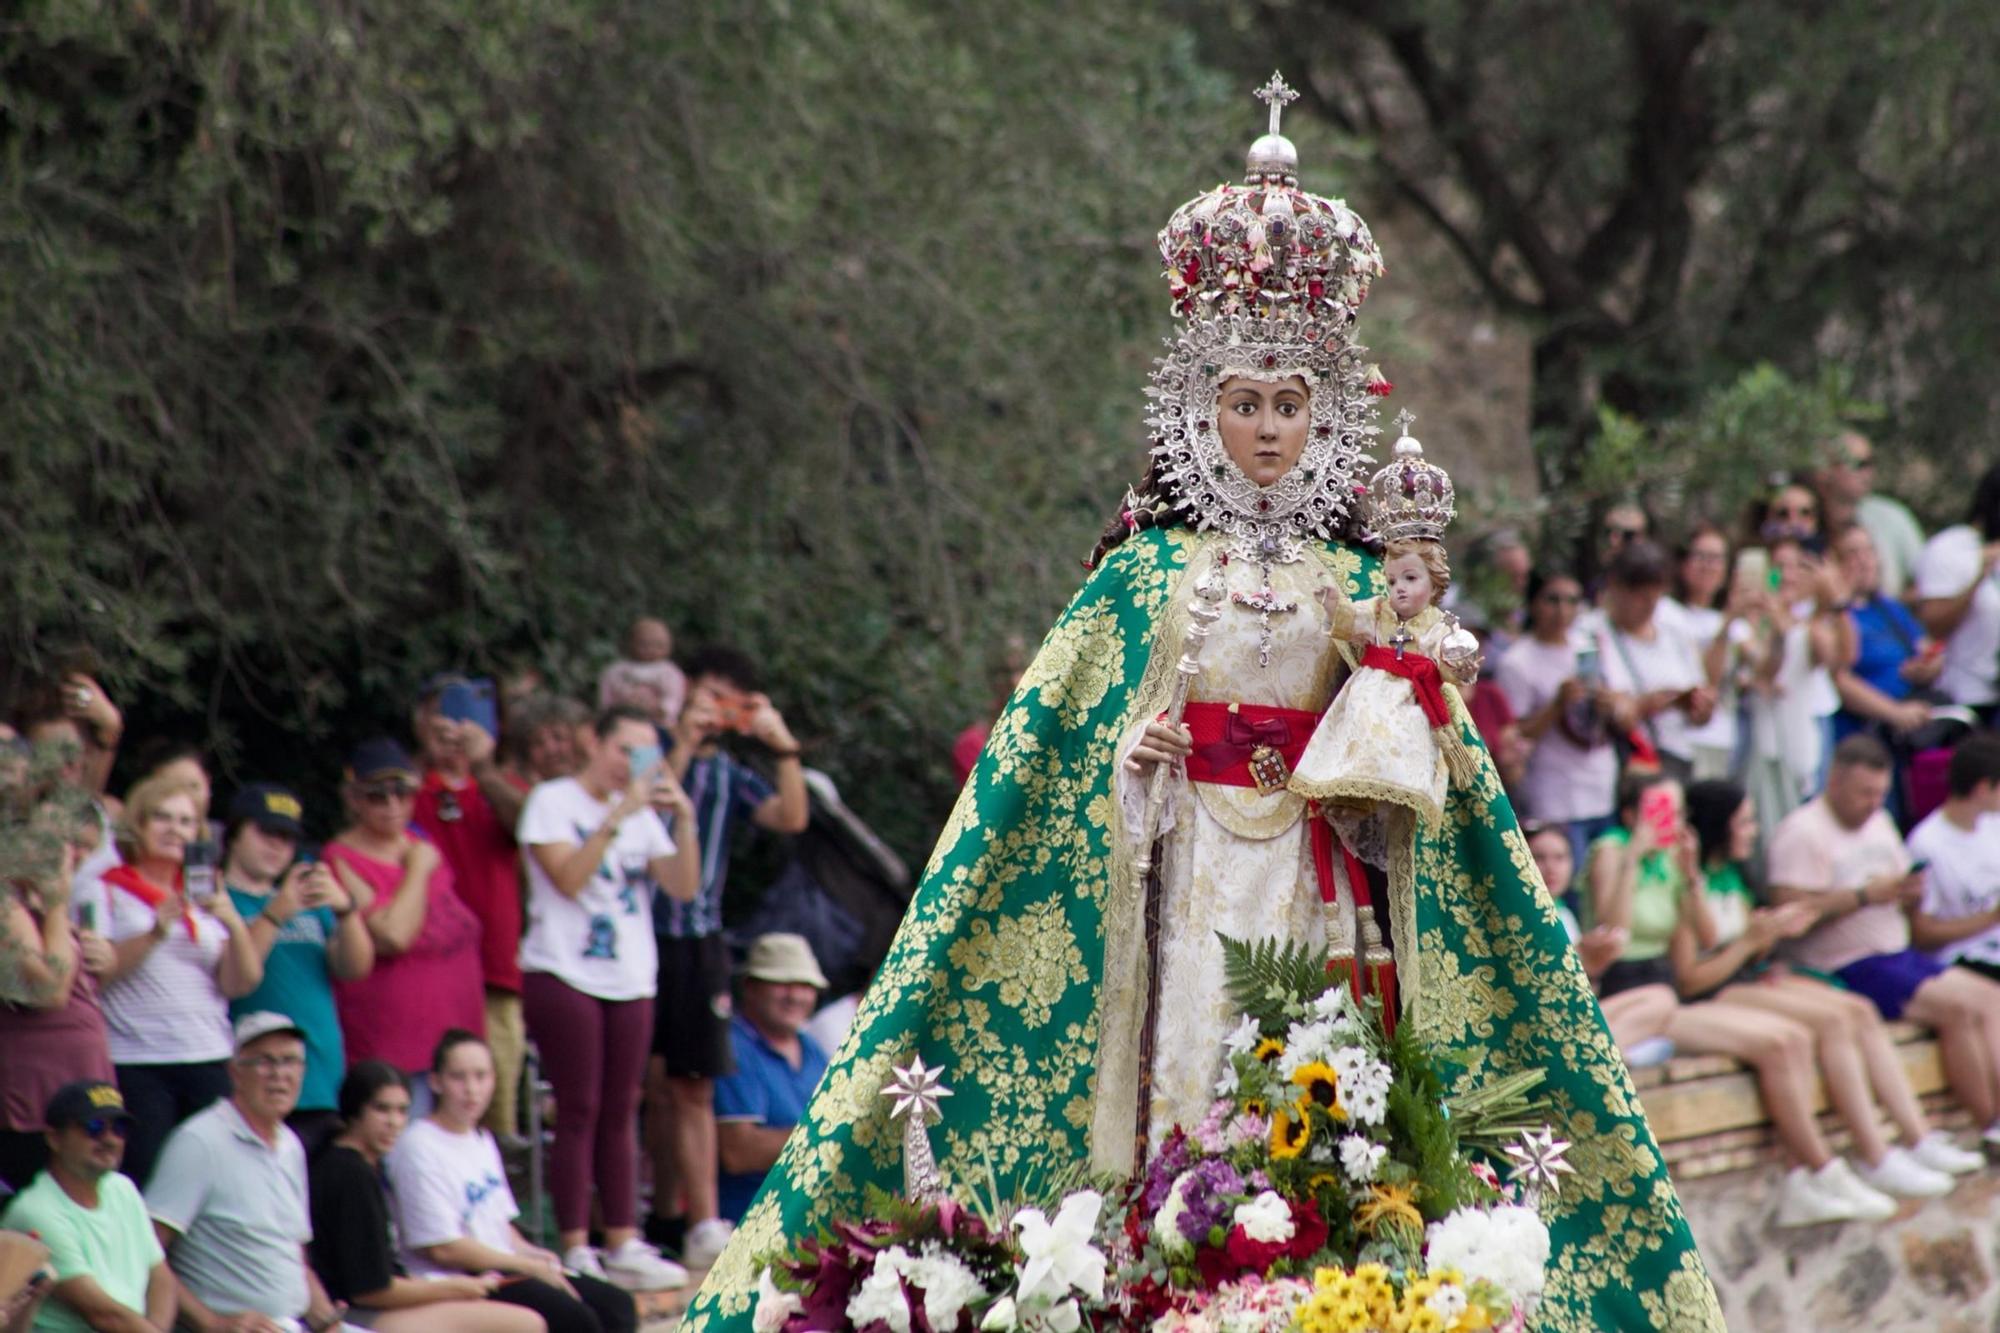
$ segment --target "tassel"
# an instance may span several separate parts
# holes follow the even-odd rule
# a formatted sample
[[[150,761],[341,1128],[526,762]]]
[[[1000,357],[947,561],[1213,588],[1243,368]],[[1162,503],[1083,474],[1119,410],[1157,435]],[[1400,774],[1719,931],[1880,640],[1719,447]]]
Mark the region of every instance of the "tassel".
[[[1476,783],[1481,772],[1476,753],[1464,742],[1457,720],[1446,725],[1432,729],[1452,779],[1458,786],[1469,787]]]

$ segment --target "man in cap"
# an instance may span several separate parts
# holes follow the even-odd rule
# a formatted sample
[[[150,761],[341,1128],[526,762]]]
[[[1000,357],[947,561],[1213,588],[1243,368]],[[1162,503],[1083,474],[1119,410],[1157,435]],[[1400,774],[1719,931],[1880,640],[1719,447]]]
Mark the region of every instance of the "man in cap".
[[[174,1282],[137,1187],[117,1170],[133,1120],[117,1088],[108,1082],[82,1080],[65,1085],[50,1098],[43,1116],[51,1155],[48,1165],[14,1201],[4,1217],[8,1230],[36,1233],[49,1250],[56,1283],[33,1326],[44,1333],[170,1333],[177,1311]]]
[[[736,1071],[716,1081],[715,1102],[720,1163],[719,1192],[722,1217],[739,1221],[800,1118],[829,1062],[825,1051],[803,1029],[828,983],[804,936],[774,932],[755,939],[739,976],[739,1000],[730,1024]]]
[[[311,1237],[304,1149],[284,1120],[295,1107],[306,1064],[305,1035],[295,1022],[279,1013],[246,1014],[235,1024],[235,1054],[230,1066],[232,1094],[181,1124],[168,1140],[147,1189],[147,1203],[177,1282],[180,1321],[198,1333],[320,1333],[339,1324],[342,1308],[329,1301],[308,1263],[305,1248]]]
[[[228,809],[224,882],[264,965],[263,980],[253,992],[230,1002],[233,1019],[261,1012],[278,1013],[294,1021],[305,1036],[307,1065],[291,1125],[312,1148],[322,1141],[337,1123],[337,1091],[347,1063],[331,981],[362,979],[374,968],[374,941],[347,890],[318,856],[300,857],[303,805],[293,792],[276,784],[257,783],[238,791]]]

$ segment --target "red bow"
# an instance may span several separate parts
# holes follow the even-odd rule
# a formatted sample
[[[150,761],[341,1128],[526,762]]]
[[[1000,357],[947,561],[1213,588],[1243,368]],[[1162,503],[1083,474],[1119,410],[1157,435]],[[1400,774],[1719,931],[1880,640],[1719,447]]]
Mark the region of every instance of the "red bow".
[[[1451,715],[1442,691],[1443,679],[1437,663],[1429,657],[1408,653],[1399,657],[1393,649],[1380,645],[1371,645],[1366,648],[1362,660],[1362,666],[1381,670],[1409,680],[1416,698],[1432,728],[1450,725]]]
[[[1268,717],[1253,721],[1236,712],[1231,712],[1225,717],[1222,739],[1200,747],[1196,752],[1202,763],[1214,770],[1224,769],[1245,762],[1256,747],[1263,745],[1282,752],[1290,745],[1291,731],[1284,718]]]

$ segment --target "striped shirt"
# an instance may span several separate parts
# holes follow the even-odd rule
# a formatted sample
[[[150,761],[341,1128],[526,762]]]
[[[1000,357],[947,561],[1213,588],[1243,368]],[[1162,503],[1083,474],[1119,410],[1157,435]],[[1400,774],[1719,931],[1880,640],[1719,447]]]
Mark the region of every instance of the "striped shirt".
[[[701,887],[695,899],[682,903],[655,889],[654,928],[659,935],[675,938],[699,938],[719,933],[722,928],[721,898],[727,879],[733,833],[776,791],[770,782],[757,772],[735,761],[727,752],[721,751],[694,759],[683,783],[693,806],[702,862]]]

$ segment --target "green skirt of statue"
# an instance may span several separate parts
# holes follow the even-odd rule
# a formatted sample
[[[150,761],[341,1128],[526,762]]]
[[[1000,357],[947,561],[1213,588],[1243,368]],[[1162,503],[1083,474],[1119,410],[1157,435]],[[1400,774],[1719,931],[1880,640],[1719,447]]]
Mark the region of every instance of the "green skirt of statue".
[[[939,841],[888,958],[801,1124],[690,1309],[686,1333],[748,1333],[760,1258],[863,1206],[864,1187],[901,1188],[901,1137],[880,1094],[893,1066],[920,1054],[955,1089],[930,1137],[946,1179],[982,1179],[990,1165],[1002,1191],[1092,1155],[1100,1004],[1109,917],[1136,899],[1112,772],[1156,653],[1178,656],[1179,642],[1154,642],[1198,538],[1182,530],[1139,532],[1104,559],[1057,622],[1001,718]],[[1553,1245],[1547,1294],[1533,1326],[1546,1330],[1721,1330],[1716,1300],[1630,1080],[1553,910],[1484,752],[1477,784],[1452,789],[1441,825],[1425,825],[1416,846],[1417,1030],[1470,1082],[1535,1067],[1576,1170],[1549,1214]],[[1358,598],[1380,592],[1374,560],[1337,546],[1325,553]]]

